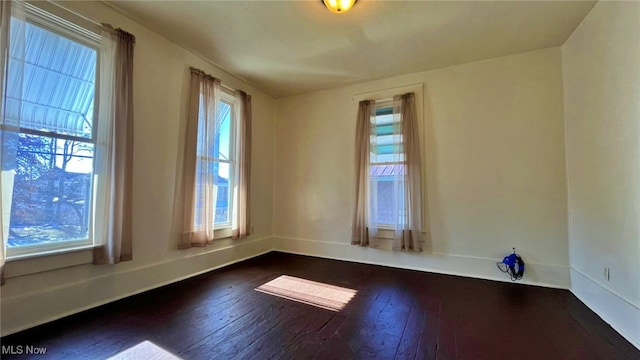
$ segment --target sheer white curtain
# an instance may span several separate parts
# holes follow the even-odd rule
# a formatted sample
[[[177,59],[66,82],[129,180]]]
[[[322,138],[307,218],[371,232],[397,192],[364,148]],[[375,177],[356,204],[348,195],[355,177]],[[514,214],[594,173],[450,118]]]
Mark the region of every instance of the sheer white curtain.
[[[237,136],[236,147],[236,153],[237,163],[235,169],[236,186],[234,188],[234,204],[232,218],[232,238],[235,239],[246,237],[250,234],[249,215],[251,155],[251,124],[252,120],[251,101],[251,96],[242,91],[236,90],[236,99],[238,106],[238,111],[236,111]]]
[[[111,264],[132,260],[132,188],[133,154],[133,56],[135,41],[134,36],[120,29],[113,30],[111,26],[104,24],[103,29],[100,56],[100,100],[96,152],[96,167],[95,171],[97,179],[95,234],[101,238],[95,239],[98,246],[94,248],[94,264]]]
[[[182,249],[194,246],[205,246],[212,243],[214,239],[214,226],[217,195],[217,188],[215,184],[215,168],[213,159],[207,157],[209,145],[213,143],[220,126],[217,116],[220,96],[220,80],[206,74],[200,70],[191,67],[191,75],[190,96],[184,148],[183,171],[183,214],[182,233],[178,247]]]
[[[2,243],[0,247],[0,284],[4,284],[5,249],[9,233],[9,225],[18,146],[20,123],[21,101],[14,101],[9,104],[7,100],[11,97],[21,99],[25,57],[25,21],[24,4],[20,1],[0,1],[0,82],[1,86],[0,109],[0,163],[1,167],[0,186],[0,227]]]

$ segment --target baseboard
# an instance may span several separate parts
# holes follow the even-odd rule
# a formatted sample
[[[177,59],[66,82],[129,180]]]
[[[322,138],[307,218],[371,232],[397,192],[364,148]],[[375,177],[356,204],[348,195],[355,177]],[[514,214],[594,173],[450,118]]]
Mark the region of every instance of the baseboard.
[[[571,282],[571,291],[576,297],[637,348],[640,349],[640,308],[613,291],[604,287],[597,282],[578,270],[572,267],[570,270]]]
[[[117,300],[153,289],[276,250],[283,252],[385,266],[499,281],[511,282],[507,275],[499,272],[495,267],[496,259],[445,254],[410,253],[354,246],[343,243],[298,239],[283,237],[274,237],[255,240],[213,251],[110,274],[80,282],[51,287],[36,293],[28,293],[2,299],[2,326],[1,335],[4,336]],[[525,277],[518,283],[565,289],[569,288],[569,272],[567,268],[549,265],[527,263]],[[48,306],[41,306],[46,302]]]
[[[2,324],[1,337],[17,332],[95,307],[201,274],[267,253],[273,250],[289,253],[377,265],[499,281],[510,282],[510,278],[496,270],[495,259],[443,254],[414,254],[354,246],[350,244],[283,237],[267,237],[193,256],[186,257],[90,279],[86,281],[49,288],[37,293],[24,294],[2,300]],[[519,283],[555,288],[570,289],[573,294],[636,347],[640,349],[640,308],[576,270],[552,265],[527,263],[525,278]],[[49,306],[41,306],[46,302]]]
[[[86,310],[182,280],[270,252],[272,248],[270,236],[260,239],[246,241],[234,246],[226,247],[195,255],[182,257],[159,263],[92,278],[83,281],[51,287],[35,293],[21,294],[15,297],[3,298],[1,306],[2,322],[1,337],[14,333]]]
[[[495,259],[446,254],[420,253],[411,253],[355,246],[345,243],[300,239],[285,237],[273,237],[273,244],[274,250],[283,252],[370,264],[468,277],[498,281],[511,282],[509,276],[497,270]],[[569,289],[570,285],[569,271],[568,267],[557,266],[544,264],[527,263],[524,278],[517,283],[563,289]]]

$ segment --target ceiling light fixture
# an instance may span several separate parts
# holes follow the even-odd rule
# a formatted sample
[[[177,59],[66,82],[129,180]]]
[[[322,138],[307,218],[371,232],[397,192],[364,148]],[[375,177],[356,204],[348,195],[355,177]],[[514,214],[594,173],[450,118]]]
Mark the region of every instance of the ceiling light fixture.
[[[323,4],[327,7],[327,9],[334,13],[338,13],[338,14],[347,12],[347,11],[353,7],[357,0],[322,0]]]

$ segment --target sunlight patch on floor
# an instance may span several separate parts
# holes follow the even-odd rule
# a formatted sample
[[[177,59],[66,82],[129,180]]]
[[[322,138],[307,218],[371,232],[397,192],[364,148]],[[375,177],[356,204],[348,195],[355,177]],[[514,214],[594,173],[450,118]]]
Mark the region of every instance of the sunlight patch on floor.
[[[146,340],[115,355],[108,360],[136,360],[143,359],[166,360],[182,360],[181,358],[169,352],[150,341]]]
[[[265,293],[334,311],[339,311],[343,309],[356,294],[356,290],[349,289],[322,283],[294,277],[283,275],[258,287],[255,290]]]

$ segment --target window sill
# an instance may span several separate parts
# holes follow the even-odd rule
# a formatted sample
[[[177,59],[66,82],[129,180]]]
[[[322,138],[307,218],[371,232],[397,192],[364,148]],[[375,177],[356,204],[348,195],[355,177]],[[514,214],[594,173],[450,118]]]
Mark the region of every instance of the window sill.
[[[218,229],[214,230],[214,238],[215,240],[219,240],[232,237],[232,232],[231,227],[226,228]]]
[[[87,250],[92,250],[95,246],[87,243],[79,245],[54,248],[49,249],[45,248],[38,252],[24,253],[23,254],[9,255],[6,260],[7,262],[37,258],[44,257],[59,255],[67,253],[76,252]]]
[[[395,234],[395,230],[391,227],[387,227],[381,226],[378,229],[378,238],[381,239],[387,239],[391,240],[393,239]]]
[[[5,277],[9,278],[27,275],[54,270],[74,266],[93,263],[93,250],[94,246],[90,245],[79,248],[60,250],[44,253],[24,255],[17,257],[8,258],[5,264]]]
[[[393,227],[387,226],[379,226],[378,229],[378,239],[389,240],[393,240],[395,236],[395,231]],[[422,231],[423,237],[427,234],[427,231]],[[424,243],[424,239],[422,242]]]

